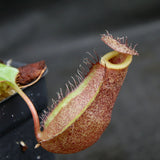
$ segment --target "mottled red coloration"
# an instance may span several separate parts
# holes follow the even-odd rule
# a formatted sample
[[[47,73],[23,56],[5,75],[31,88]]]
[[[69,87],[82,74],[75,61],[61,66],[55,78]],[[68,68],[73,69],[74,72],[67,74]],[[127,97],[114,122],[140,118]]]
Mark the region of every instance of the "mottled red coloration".
[[[14,88],[21,96],[27,104],[31,112],[33,117],[35,134],[37,139],[38,143],[34,148],[41,146],[48,151],[55,153],[59,153],[66,154],[78,152],[87,148],[96,142],[100,137],[106,128],[109,124],[111,119],[112,109],[124,80],[127,73],[128,67],[132,60],[132,55],[138,55],[134,48],[128,47],[127,43],[123,44],[119,38],[115,40],[108,32],[108,35],[103,35],[102,40],[108,45],[115,50],[106,54],[102,57],[100,62],[97,62],[95,58],[92,56],[94,61],[96,64],[92,63],[92,61],[85,59],[84,63],[88,66],[93,64],[89,72],[85,77],[83,81],[77,86],[75,79],[73,78],[76,86],[74,90],[73,85],[70,81],[69,84],[71,85],[72,91],[63,98],[62,89],[58,95],[58,100],[59,104],[55,103],[55,107],[46,118],[44,121],[44,127],[42,132],[41,129],[37,112],[33,104],[23,91],[17,87]],[[44,61],[34,64],[28,65],[19,69],[19,77],[17,77],[17,81],[22,84],[25,84],[36,79],[45,67]],[[83,76],[80,70],[76,71],[78,72],[77,78],[82,80]],[[67,92],[69,89],[66,84]]]
[[[42,147],[51,152],[58,153],[65,153],[63,154],[74,153],[83,150],[87,148],[96,142],[100,137],[109,123],[111,118],[112,109],[119,91],[127,72],[127,68],[119,70],[108,69],[98,63],[91,69],[90,73],[95,72],[93,77],[83,92],[72,100],[67,106],[65,106],[49,125],[46,129],[45,127],[40,137],[37,137],[38,141]],[[60,132],[68,123],[70,121],[81,112],[81,111],[91,99],[100,86],[100,89],[97,95],[91,104],[77,120],[63,132],[57,135],[56,134]],[[80,108],[76,108],[77,105]]]
[[[45,149],[50,152],[66,154],[78,152],[87,148],[96,142],[100,137],[106,128],[109,124],[111,119],[112,109],[124,80],[127,73],[128,67],[132,60],[132,55],[138,55],[134,48],[128,47],[127,42],[125,44],[121,43],[121,39],[114,39],[109,33],[102,36],[102,40],[109,46],[115,50],[115,51],[109,53],[104,55],[101,59],[101,61],[94,64],[88,74],[78,87],[70,93],[58,103],[55,108],[46,118],[44,122],[44,130],[41,132],[38,125],[35,128],[35,132],[38,143]],[[84,61],[87,65],[93,63],[88,60]],[[36,116],[34,124],[38,123],[38,116]],[[78,71],[80,78],[83,76]]]
[[[35,80],[36,80],[37,76],[38,78],[39,76],[40,75],[42,71],[45,67],[46,66],[44,61],[41,61],[31,64],[26,65],[19,68],[18,67],[19,71],[18,76],[17,75],[16,82],[21,85],[25,85]]]
[[[101,38],[103,42],[113,49],[114,50],[124,54],[137,55],[138,55],[138,53],[135,49],[136,45],[132,48],[132,45],[128,46],[127,42],[127,38],[126,41],[124,37],[119,38],[119,37],[116,39],[114,39],[112,35],[107,32],[107,35],[103,34]]]

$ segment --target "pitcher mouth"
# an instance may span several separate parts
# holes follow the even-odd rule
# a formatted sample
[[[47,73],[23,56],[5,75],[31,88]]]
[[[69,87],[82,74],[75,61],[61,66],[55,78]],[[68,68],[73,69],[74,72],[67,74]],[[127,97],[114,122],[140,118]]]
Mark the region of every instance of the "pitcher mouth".
[[[104,66],[105,67],[112,69],[123,69],[129,66],[132,61],[132,55],[126,54],[121,53],[116,51],[111,51],[113,52],[110,52],[104,55],[101,59],[100,64]]]

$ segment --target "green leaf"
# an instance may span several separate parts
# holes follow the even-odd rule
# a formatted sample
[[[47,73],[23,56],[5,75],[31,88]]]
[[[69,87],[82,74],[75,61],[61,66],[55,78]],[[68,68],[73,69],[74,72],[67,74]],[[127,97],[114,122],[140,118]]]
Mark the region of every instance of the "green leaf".
[[[4,64],[0,64],[0,82],[8,82],[11,86],[12,84],[12,87],[16,85],[17,86],[16,82],[15,81],[17,75],[19,71],[17,71],[19,70],[13,67],[9,66],[8,66]]]
[[[5,65],[6,64],[1,64],[0,62],[0,101],[1,101],[10,96],[14,94],[15,92],[15,91],[19,93],[21,92],[21,91],[17,84],[16,83],[16,77],[19,72],[19,70],[13,67]]]

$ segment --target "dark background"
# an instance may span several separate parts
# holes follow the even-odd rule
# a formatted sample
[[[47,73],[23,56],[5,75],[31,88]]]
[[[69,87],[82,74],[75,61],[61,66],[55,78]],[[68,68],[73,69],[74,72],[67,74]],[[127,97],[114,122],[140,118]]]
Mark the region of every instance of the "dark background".
[[[96,144],[82,152],[70,155],[61,155],[55,154],[56,160],[106,160],[139,160],[143,159],[148,160],[160,160],[160,98],[159,94],[160,88],[160,12],[160,0],[136,0],[132,1],[126,0],[82,0],[76,1],[66,0],[45,1],[39,0],[35,1],[31,0],[25,1],[8,1],[0,0],[0,57],[3,59],[10,59],[27,63],[30,63],[44,59],[49,69],[47,77],[46,76],[48,90],[49,106],[51,103],[51,98],[56,97],[56,93],[60,87],[64,88],[64,83],[75,73],[78,66],[82,61],[83,57],[87,56],[85,52],[95,50],[100,57],[105,53],[111,50],[103,44],[100,39],[100,34],[105,33],[106,29],[115,36],[128,36],[128,40],[134,44],[138,43],[137,49],[140,54],[140,56],[134,58],[132,65],[130,66],[128,74],[114,108],[111,123],[101,138]],[[32,143],[29,136],[32,132],[32,138],[34,137],[33,128],[29,127],[33,125],[32,119],[25,121],[24,125],[18,126],[0,139],[0,159],[4,160],[9,159],[24,159],[26,153],[30,153],[30,159],[35,158],[35,154],[32,150],[36,142]],[[29,148],[23,156],[17,156],[19,151],[12,153],[13,148],[17,146],[16,141],[18,136],[23,137],[25,142],[29,144]],[[53,154],[47,152],[42,149],[37,149],[39,156],[35,159],[53,159]],[[13,144],[11,148],[9,144]]]

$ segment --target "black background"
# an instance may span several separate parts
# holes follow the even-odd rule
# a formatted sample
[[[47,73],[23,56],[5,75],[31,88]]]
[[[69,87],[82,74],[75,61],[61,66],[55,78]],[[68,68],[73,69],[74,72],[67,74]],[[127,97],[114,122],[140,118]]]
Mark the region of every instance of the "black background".
[[[27,63],[30,63],[44,59],[49,69],[47,77],[46,76],[48,90],[49,106],[51,103],[51,98],[56,97],[56,93],[60,87],[64,88],[64,83],[75,73],[78,66],[82,61],[83,57],[87,56],[85,52],[91,52],[95,49],[98,55],[101,56],[105,53],[111,50],[102,43],[99,36],[107,30],[115,36],[128,36],[128,40],[134,44],[138,43],[137,49],[140,54],[140,56],[134,58],[133,62],[129,69],[127,77],[114,107],[111,124],[97,143],[88,149],[79,153],[68,155],[61,155],[55,154],[56,160],[78,160],[82,159],[87,160],[102,160],[106,159],[111,160],[120,159],[132,160],[143,159],[148,160],[152,159],[156,160],[160,160],[160,99],[159,95],[160,85],[160,29],[160,0],[136,0],[132,1],[126,0],[88,0],[70,1],[72,0],[38,1],[6,1],[0,0],[0,57],[3,59],[10,59]],[[53,159],[53,154],[40,149],[33,151],[33,147],[36,142],[29,142],[34,136],[32,125],[33,125],[32,118],[12,132],[10,132],[0,140],[0,159],[4,160],[9,159],[13,160],[24,159],[25,155],[30,154],[30,160],[35,158],[35,151],[39,154],[41,159]],[[25,154],[20,155],[16,142],[18,136],[24,138],[24,141],[30,145]],[[13,149],[17,147],[17,152],[13,152]]]

